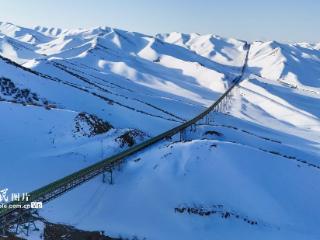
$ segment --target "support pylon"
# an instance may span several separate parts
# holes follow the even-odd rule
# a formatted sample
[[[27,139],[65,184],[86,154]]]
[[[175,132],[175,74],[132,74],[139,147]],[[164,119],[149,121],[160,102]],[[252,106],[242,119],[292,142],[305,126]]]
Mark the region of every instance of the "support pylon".
[[[37,211],[27,210],[29,211],[22,212],[19,216],[17,220],[15,232],[17,234],[22,234],[28,237],[32,226],[33,226],[32,232],[33,231],[39,231],[39,227],[38,229],[35,223],[35,219],[34,214],[38,215]]]
[[[105,171],[102,175],[102,182],[105,183],[109,183],[111,186],[113,183],[113,170],[111,166],[110,168]]]

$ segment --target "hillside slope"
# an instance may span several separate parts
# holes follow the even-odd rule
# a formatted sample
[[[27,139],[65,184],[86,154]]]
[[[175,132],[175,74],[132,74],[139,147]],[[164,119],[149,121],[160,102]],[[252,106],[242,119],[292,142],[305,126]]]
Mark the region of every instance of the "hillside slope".
[[[262,60],[254,54],[259,46],[253,44],[246,73],[246,77],[235,91],[231,107],[227,112],[214,114],[214,121],[207,125],[198,126],[197,131],[188,133],[188,139],[184,142],[164,142],[145,152],[129,159],[124,169],[115,175],[115,185],[104,185],[100,177],[52,203],[43,211],[43,215],[54,222],[64,222],[82,229],[93,230],[102,229],[110,236],[132,238],[136,236],[140,239],[210,239],[214,238],[231,239],[317,239],[320,233],[317,227],[320,223],[318,203],[320,196],[320,189],[317,183],[320,179],[320,113],[317,107],[320,103],[319,88],[312,92],[304,90],[309,86],[301,84],[299,88],[294,88],[278,79],[269,79],[261,77],[268,68],[266,63],[260,73],[256,71]],[[66,202],[72,202],[72,199],[81,199],[80,203],[68,207],[68,212],[64,211]],[[313,66],[305,62],[305,69],[312,72]],[[297,75],[297,79],[303,79],[303,76]]]
[[[220,63],[202,56],[182,47],[162,41],[154,37],[106,27],[90,29],[63,30],[55,29],[47,30],[40,27],[30,29],[7,23],[0,23],[0,108],[3,115],[0,126],[1,135],[0,140],[2,146],[0,154],[5,160],[1,170],[5,173],[0,176],[0,182],[12,192],[29,191],[53,181],[120,151],[133,144],[180,124],[199,113],[216,99],[240,73],[241,67],[224,66]],[[245,42],[238,41],[234,46],[240,54],[232,56],[238,61],[245,60]],[[22,176],[25,180],[10,177],[14,168],[17,175]],[[19,151],[15,151],[16,146],[20,146]],[[231,74],[229,68],[233,69]]]

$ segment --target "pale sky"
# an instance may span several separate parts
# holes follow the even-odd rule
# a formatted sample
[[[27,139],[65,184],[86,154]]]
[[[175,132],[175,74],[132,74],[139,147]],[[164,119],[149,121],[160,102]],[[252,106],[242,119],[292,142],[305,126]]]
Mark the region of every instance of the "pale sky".
[[[315,42],[320,42],[320,33],[319,29],[320,21],[320,0],[266,0],[262,1],[256,0],[181,0],[0,0],[0,21],[9,22],[27,27],[37,25],[69,28],[107,26],[149,34],[162,33],[175,31],[188,33],[193,32],[202,33],[211,33],[227,37],[233,37],[248,40],[276,40],[288,42],[300,41]]]

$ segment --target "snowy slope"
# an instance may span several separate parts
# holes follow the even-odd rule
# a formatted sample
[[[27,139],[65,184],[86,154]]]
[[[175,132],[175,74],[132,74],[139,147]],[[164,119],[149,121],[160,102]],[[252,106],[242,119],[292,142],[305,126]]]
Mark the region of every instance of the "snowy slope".
[[[122,150],[124,146],[116,140],[128,131],[137,131],[137,142],[173,127],[194,116],[214,101],[229,86],[231,81],[239,75],[240,67],[235,68],[232,74],[219,63],[179,46],[164,42],[154,37],[106,27],[68,30],[41,28],[29,29],[9,23],[0,23],[0,107],[3,117],[0,126],[2,147],[0,154],[6,160],[1,170],[7,173],[0,176],[1,185],[9,188],[12,192],[32,190],[64,176]],[[74,136],[74,130],[80,123],[93,120],[80,117],[85,114],[99,122],[103,122],[112,126],[112,130],[95,134],[89,134],[82,132],[82,136]],[[26,181],[10,177],[13,167],[17,175],[26,176]],[[234,57],[244,61],[245,50]],[[21,145],[20,151],[13,150]],[[239,47],[245,43],[238,41]],[[48,175],[46,169],[52,169]],[[30,171],[25,171],[27,165]]]
[[[204,35],[200,35],[195,33],[191,34],[186,34],[174,32],[169,34],[160,34],[156,36],[166,42],[178,45],[186,48],[202,56],[219,63],[225,65],[232,67],[242,67],[243,62],[239,56],[243,50],[243,42],[235,39],[229,39],[214,35],[210,34]]]
[[[320,129],[319,112],[312,106],[319,104],[320,100],[318,96],[285,87],[275,81],[263,79],[249,74],[234,93],[233,106],[228,114],[215,114],[214,121],[208,126],[199,126],[197,132],[188,134],[189,142],[166,142],[129,159],[124,169],[115,175],[115,185],[104,185],[100,177],[52,203],[42,212],[50,221],[71,224],[81,229],[105,230],[111,236],[132,238],[136,235],[141,239],[237,239],[317,239],[320,233],[318,227],[320,223],[318,203],[320,198],[320,189],[317,183],[320,179]],[[79,204],[69,204],[67,212],[65,203],[79,198]],[[284,96],[291,100],[285,103]],[[311,112],[302,110],[307,107]]]
[[[233,92],[232,106],[227,112],[214,114],[214,121],[207,125],[199,125],[196,132],[189,132],[185,142],[166,141],[130,158],[120,172],[115,173],[115,185],[109,185],[103,182],[100,176],[47,205],[39,214],[51,222],[72,225],[79,229],[104,231],[108,236],[147,239],[318,239],[320,219],[318,204],[320,197],[319,181],[320,175],[320,101],[320,50],[317,44],[286,44],[274,42],[252,42],[244,78]],[[5,158],[3,169],[6,174],[0,176],[0,183],[18,191],[31,190],[124,149],[119,138],[130,129],[141,130],[139,141],[175,126],[199,113],[216,99],[240,73],[246,53],[245,42],[212,35],[184,34],[178,33],[160,34],[155,37],[106,27],[68,30],[39,27],[28,29],[3,22],[0,26],[0,82],[2,86],[0,94],[0,111],[5,117],[0,120],[1,144],[0,155]],[[95,134],[85,116],[112,127],[105,132]],[[26,180],[12,177],[12,169]]]
[[[256,60],[252,62],[251,68],[254,73],[262,77],[272,80],[277,80],[284,84],[288,85],[294,88],[299,88],[302,90],[310,91],[319,94],[320,80],[320,70],[319,66],[320,58],[320,52],[316,45],[303,43],[291,44],[284,44],[274,41],[269,42],[253,42],[251,56]]]

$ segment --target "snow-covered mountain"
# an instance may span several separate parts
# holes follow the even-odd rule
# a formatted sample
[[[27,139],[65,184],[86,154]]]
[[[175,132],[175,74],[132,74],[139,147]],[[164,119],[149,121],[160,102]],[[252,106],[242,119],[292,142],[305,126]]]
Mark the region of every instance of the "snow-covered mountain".
[[[13,192],[31,191],[155,135],[194,117],[217,99],[241,73],[249,49],[249,56],[242,82],[233,92],[232,105],[227,112],[214,114],[214,122],[196,127],[198,131],[188,133],[188,142],[163,142],[129,159],[122,171],[115,174],[115,185],[107,185],[98,177],[45,206],[40,214],[50,222],[67,224],[83,230],[104,232],[107,236],[134,239],[229,239],[318,239],[320,219],[318,204],[320,197],[320,132],[320,44],[285,44],[277,42],[253,42],[248,49],[247,42],[210,35],[171,33],[152,36],[105,27],[69,30],[39,27],[28,29],[8,23],[0,23],[0,122],[1,164],[0,188],[7,187]],[[31,239],[37,239],[38,232]]]
[[[8,174],[2,175],[0,180],[16,191],[31,190],[83,167],[121,150],[116,142],[107,139],[116,139],[129,131],[140,131],[142,136],[153,136],[178,124],[199,113],[221,95],[240,72],[240,67],[230,67],[196,54],[182,47],[164,42],[154,37],[110,28],[100,28],[85,30],[47,30],[43,28],[27,29],[3,22],[0,26],[1,33],[0,44],[1,55],[0,59],[1,111],[7,117],[2,120],[1,129],[2,134],[1,141],[7,146],[1,149],[1,156],[8,159],[2,169]],[[78,117],[82,113],[95,117],[112,126],[112,130],[100,135],[90,131],[90,124],[85,129],[86,134],[75,134],[78,121],[87,126],[89,121]],[[22,186],[19,179],[10,178],[12,165],[27,164],[29,171],[25,172],[25,167],[20,169],[26,177],[32,174],[34,178],[25,180]],[[235,45],[240,54],[234,57],[244,61],[245,57],[244,42],[238,40]],[[19,151],[14,151],[15,145],[20,145]],[[52,165],[51,175],[46,170]],[[88,139],[87,135],[94,135]]]

